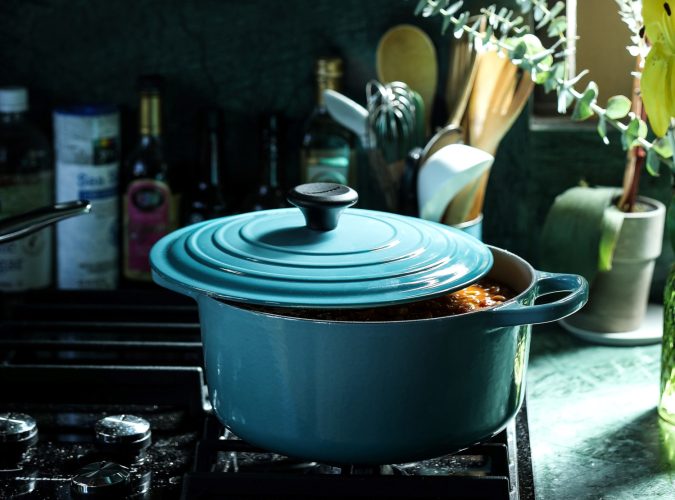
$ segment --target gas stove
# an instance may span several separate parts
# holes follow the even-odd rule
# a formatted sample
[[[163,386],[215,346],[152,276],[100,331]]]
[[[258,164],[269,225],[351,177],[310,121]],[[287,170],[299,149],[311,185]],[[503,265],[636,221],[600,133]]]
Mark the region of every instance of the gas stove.
[[[202,369],[201,348],[196,305],[179,296],[158,289],[105,292],[42,292],[4,299],[0,333],[0,498],[43,499],[123,498],[134,499],[286,498],[469,498],[522,500],[534,498],[526,409],[502,432],[490,440],[458,453],[421,462],[376,466],[319,463],[281,456],[256,447],[238,438],[216,420],[210,410]]]

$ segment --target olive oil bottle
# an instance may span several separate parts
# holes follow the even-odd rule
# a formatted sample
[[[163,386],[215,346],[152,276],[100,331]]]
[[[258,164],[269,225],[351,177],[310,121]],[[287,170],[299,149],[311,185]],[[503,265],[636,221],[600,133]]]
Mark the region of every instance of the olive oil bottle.
[[[328,112],[324,103],[323,92],[327,89],[339,91],[341,86],[342,72],[342,60],[338,58],[320,58],[316,65],[317,103],[305,126],[303,137],[300,157],[301,165],[301,182],[333,182],[356,187],[355,135],[335,121]]]

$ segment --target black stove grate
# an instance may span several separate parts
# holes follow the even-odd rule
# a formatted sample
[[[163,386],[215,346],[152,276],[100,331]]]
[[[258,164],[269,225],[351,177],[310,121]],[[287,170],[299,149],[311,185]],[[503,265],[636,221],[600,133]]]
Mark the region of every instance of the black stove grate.
[[[219,498],[408,498],[528,500],[534,498],[526,412],[524,407],[512,425],[489,441],[459,453],[431,461],[376,467],[367,467],[306,462],[270,453],[232,436],[208,411],[201,368],[202,360],[197,308],[191,300],[162,290],[129,290],[112,292],[44,292],[4,298],[0,307],[0,409],[36,414],[44,430],[36,447],[59,456],[69,447],[91,447],[91,423],[102,415],[129,412],[148,416],[160,437],[163,431],[158,416],[172,415],[171,423],[182,422],[164,443],[181,450],[190,465],[179,478],[171,477],[171,484],[161,481],[163,465],[158,453],[149,453],[150,463],[144,465],[153,470],[155,479],[144,498],[214,499]],[[50,484],[65,492],[71,470],[54,458],[53,464],[41,459],[37,487],[29,498],[44,498]],[[64,432],[80,436],[82,443],[61,444],[54,436]],[[68,415],[68,430],[59,428],[63,415]],[[180,441],[187,433],[192,437],[189,446]]]

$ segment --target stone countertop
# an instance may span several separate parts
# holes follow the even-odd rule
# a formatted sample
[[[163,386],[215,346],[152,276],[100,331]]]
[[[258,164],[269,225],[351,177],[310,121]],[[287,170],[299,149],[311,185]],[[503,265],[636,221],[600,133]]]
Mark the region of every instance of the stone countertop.
[[[556,324],[533,326],[528,377],[527,401],[536,499],[656,499],[675,498],[675,427],[669,426],[659,419],[656,409],[659,394],[660,344],[636,347],[610,347],[594,345],[577,340]]]

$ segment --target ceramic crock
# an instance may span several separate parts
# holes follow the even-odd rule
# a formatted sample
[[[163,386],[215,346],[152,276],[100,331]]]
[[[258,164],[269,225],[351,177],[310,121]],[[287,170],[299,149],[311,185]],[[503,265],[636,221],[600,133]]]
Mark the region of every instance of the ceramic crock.
[[[295,208],[234,216],[205,222],[172,233],[156,244],[151,253],[154,279],[161,285],[194,298],[198,302],[209,396],[217,417],[236,434],[255,445],[289,456],[333,463],[372,464],[404,462],[443,455],[495,435],[515,416],[523,400],[531,324],[558,320],[578,310],[587,298],[587,283],[579,276],[537,272],[525,261],[507,251],[485,245],[459,230],[409,217],[345,208],[345,200],[315,203],[311,194],[304,200],[293,199],[307,215],[306,222]],[[330,308],[341,308],[404,303],[457,289],[486,275],[515,289],[516,297],[495,308],[442,318],[388,322],[348,322],[301,319],[252,309],[246,304]],[[535,297],[552,292],[565,292],[555,302],[534,305]],[[309,189],[326,191],[325,184]]]

